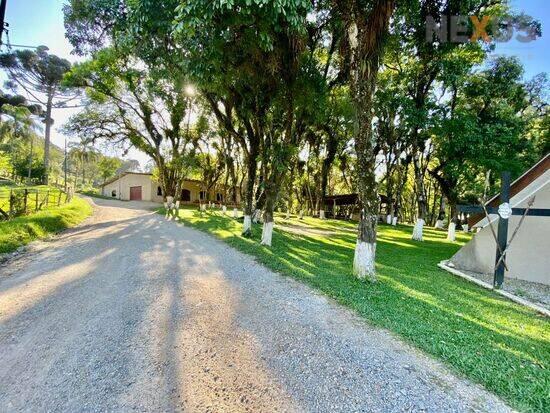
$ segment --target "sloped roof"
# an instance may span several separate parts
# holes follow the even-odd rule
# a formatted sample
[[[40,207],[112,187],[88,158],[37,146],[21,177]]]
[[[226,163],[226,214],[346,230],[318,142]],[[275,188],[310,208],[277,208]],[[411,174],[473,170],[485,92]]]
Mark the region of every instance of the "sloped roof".
[[[550,169],[550,153],[544,156],[541,160],[523,174],[512,183],[510,189],[510,198],[512,199],[528,186],[542,176],[546,171]],[[473,227],[485,218],[485,214],[475,214],[470,217],[468,222],[470,227]],[[493,195],[485,205],[489,207],[498,207],[500,203],[500,193]]]
[[[103,187],[123,178],[124,176],[129,175],[141,175],[148,176],[152,177],[154,175],[152,173],[132,172],[125,172],[112,178],[104,182],[101,186],[102,187]],[[202,182],[202,181],[194,179],[184,179],[185,182],[203,183]]]
[[[103,187],[117,181],[127,175],[145,175],[152,176],[152,174],[151,173],[131,172],[125,172],[112,178],[104,182],[101,186],[102,187]]]

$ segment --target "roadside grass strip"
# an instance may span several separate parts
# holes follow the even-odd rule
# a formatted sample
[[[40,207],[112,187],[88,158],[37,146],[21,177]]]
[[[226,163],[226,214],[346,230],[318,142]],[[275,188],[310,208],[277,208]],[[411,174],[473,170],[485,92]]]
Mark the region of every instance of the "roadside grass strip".
[[[0,254],[12,252],[34,240],[41,239],[74,226],[81,222],[92,213],[92,207],[84,200],[75,196],[70,203],[59,206],[51,207],[33,214],[18,217],[8,221],[0,222]]]

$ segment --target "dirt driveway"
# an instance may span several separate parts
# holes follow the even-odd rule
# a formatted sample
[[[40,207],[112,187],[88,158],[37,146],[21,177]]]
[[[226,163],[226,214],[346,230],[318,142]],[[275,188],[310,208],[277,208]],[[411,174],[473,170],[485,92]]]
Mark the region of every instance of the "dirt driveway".
[[[146,209],[149,205],[97,200],[94,218],[54,240],[34,245],[29,252],[0,268],[0,411],[5,412],[102,412],[107,411],[172,412],[250,412],[305,411],[310,412],[509,411],[505,405],[487,392],[450,373],[447,369],[382,330],[373,328],[346,310],[303,285],[275,274],[207,235],[173,222]]]

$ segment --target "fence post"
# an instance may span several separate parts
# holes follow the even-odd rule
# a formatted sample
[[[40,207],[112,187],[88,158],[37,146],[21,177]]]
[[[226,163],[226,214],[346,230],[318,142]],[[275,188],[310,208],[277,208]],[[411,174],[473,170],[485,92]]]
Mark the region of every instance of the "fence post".
[[[60,189],[59,193],[57,205],[59,207],[61,204],[62,191]]]
[[[37,189],[35,199],[35,214],[38,210],[39,202],[39,192]]]
[[[9,206],[9,211],[10,217],[13,216],[14,201],[13,190],[11,189],[10,188]]]
[[[26,216],[27,212],[28,195],[28,189],[25,188],[24,191],[24,213]]]
[[[46,208],[48,208],[49,204],[49,198],[50,192],[48,189],[46,195],[46,200],[45,205],[46,203]]]

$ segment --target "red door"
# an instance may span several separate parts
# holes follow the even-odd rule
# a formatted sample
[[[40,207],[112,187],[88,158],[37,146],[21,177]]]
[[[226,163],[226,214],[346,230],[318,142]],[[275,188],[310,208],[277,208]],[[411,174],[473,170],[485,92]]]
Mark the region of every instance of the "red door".
[[[141,201],[142,199],[142,187],[140,186],[136,186],[138,187],[130,187],[130,200],[134,201]]]

